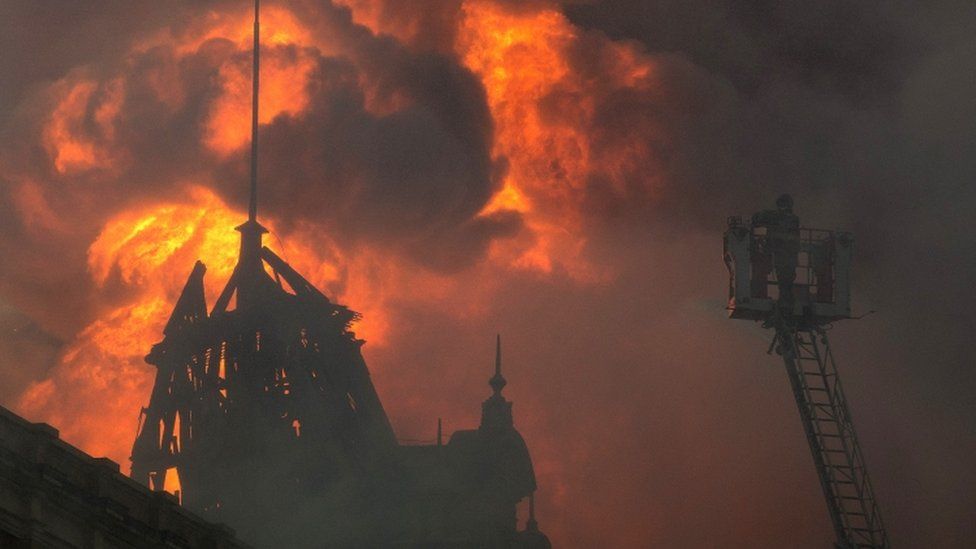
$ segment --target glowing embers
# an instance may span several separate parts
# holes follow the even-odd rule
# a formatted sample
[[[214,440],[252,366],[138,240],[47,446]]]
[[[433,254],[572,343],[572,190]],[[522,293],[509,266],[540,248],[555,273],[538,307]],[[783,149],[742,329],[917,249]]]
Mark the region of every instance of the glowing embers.
[[[285,368],[274,368],[274,381],[273,388],[275,393],[284,396],[288,396],[291,392],[291,388]],[[269,391],[269,387],[265,387],[265,391]]]
[[[227,376],[227,341],[222,341],[220,347],[218,365],[218,371],[216,383],[218,388],[218,392],[222,399],[220,400],[221,404],[225,404],[228,396],[226,384]]]

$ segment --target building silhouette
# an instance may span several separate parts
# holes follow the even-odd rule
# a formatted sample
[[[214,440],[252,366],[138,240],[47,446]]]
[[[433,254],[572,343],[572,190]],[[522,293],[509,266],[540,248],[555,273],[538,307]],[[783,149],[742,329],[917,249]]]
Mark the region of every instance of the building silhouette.
[[[536,492],[536,481],[527,446],[513,424],[512,403],[505,399],[499,337],[491,396],[483,403],[480,427],[454,433],[445,444],[409,446],[399,445],[360,351],[362,344],[349,329],[359,314],[333,302],[261,242],[266,230],[257,220],[257,105],[259,74],[259,7],[255,2],[251,186],[248,220],[237,228],[241,235],[239,260],[227,284],[209,312],[204,293],[205,266],[197,261],[164,329],[163,337],[145,359],[158,370],[148,405],[142,411],[132,454],[132,477],[158,492],[178,478],[181,504],[211,520],[227,523],[246,541],[261,546],[308,547],[549,547],[534,518],[534,500],[525,530],[517,529],[516,505]]]
[[[208,522],[183,507],[168,493],[151,491],[120,473],[118,464],[105,458],[94,458],[59,439],[58,431],[47,424],[29,422],[0,406],[0,549],[48,548],[137,549],[242,549],[246,547],[229,528]]]

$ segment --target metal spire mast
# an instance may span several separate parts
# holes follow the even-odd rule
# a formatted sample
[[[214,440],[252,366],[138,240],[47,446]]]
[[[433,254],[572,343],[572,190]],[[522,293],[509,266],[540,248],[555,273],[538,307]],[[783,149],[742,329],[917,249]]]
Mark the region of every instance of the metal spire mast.
[[[259,102],[260,58],[260,23],[259,19],[260,7],[260,0],[255,0],[254,7],[253,45],[252,92],[251,156],[250,192],[249,213],[249,221],[256,221],[257,209],[257,182],[258,150]]]
[[[264,273],[262,265],[262,235],[268,232],[257,220],[257,193],[258,171],[260,52],[260,1],[254,1],[253,40],[251,152],[250,165],[250,192],[248,212],[248,220],[236,228],[241,234],[241,249],[239,262],[228,284],[217,303],[215,311],[226,307],[237,290],[237,308],[244,308],[253,302],[262,284],[261,277]]]

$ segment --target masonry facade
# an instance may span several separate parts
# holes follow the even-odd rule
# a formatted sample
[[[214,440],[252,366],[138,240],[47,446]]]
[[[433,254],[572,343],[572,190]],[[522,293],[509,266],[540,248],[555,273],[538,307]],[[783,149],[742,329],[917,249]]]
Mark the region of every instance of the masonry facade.
[[[104,458],[94,458],[59,439],[57,430],[47,424],[31,423],[0,406],[0,547],[5,549],[52,548],[113,549],[119,548],[174,549],[236,549],[246,547],[228,527],[208,522],[178,504],[175,497],[164,492],[154,492],[120,473],[118,464]]]

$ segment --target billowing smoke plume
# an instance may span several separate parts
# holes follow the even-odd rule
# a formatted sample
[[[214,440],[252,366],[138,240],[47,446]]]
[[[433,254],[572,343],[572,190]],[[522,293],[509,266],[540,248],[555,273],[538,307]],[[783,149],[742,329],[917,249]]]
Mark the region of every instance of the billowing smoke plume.
[[[976,272],[973,113],[976,16],[966,3],[932,3],[912,11],[884,2],[605,1],[568,3],[502,0],[268,0],[264,13],[260,215],[273,232],[267,243],[331,296],[365,315],[357,326],[376,385],[401,438],[432,440],[438,416],[448,431],[475,426],[491,368],[493,333],[502,332],[509,399],[537,466],[539,522],[559,547],[824,547],[831,541],[827,516],[785,377],[761,328],[724,319],[726,276],[718,251],[725,217],[765,207],[779,192],[792,192],[804,224],[853,230],[856,240],[855,297],[858,310],[877,314],[838,325],[832,336],[874,483],[892,536],[899,546],[965,546],[976,490],[971,340]],[[12,0],[0,4],[0,274],[0,404],[58,427],[68,441],[126,464],[140,406],[148,401],[152,370],[143,361],[196,258],[207,262],[210,302],[234,263],[247,179],[250,26],[248,1],[97,2]]]

